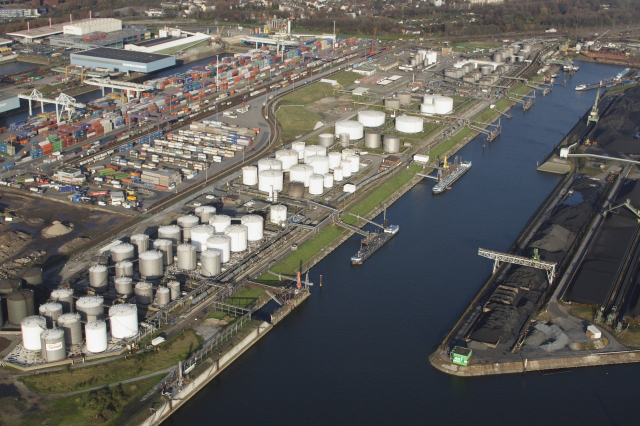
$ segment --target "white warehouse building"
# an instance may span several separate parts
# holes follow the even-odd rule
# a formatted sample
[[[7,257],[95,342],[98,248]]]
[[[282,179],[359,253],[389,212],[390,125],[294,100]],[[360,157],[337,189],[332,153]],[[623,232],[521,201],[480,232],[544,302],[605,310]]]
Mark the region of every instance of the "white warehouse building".
[[[70,35],[82,36],[90,33],[101,32],[107,33],[122,30],[122,21],[118,19],[108,18],[95,18],[97,19],[84,20],[74,23],[66,24],[63,28],[63,34]]]

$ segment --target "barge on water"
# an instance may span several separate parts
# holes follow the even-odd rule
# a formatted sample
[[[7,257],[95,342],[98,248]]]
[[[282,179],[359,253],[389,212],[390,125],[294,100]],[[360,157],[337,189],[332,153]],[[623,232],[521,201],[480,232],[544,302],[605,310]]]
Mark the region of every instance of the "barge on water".
[[[473,162],[469,161],[461,162],[457,156],[456,161],[450,165],[447,164],[447,158],[445,157],[443,169],[439,171],[437,184],[433,188],[433,194],[439,194],[450,188],[450,186],[469,170]]]
[[[399,230],[399,225],[389,225],[381,232],[376,233],[369,239],[363,241],[360,249],[355,255],[351,257],[351,261],[352,265],[361,265],[381,247],[397,234]]]

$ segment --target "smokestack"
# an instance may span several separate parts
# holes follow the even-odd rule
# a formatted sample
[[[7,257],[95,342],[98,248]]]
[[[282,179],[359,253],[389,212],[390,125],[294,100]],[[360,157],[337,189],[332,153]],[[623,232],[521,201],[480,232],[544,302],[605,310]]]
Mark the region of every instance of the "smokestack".
[[[49,18],[49,23],[50,29],[52,26],[52,21],[50,17]]]
[[[90,16],[90,21],[92,18],[92,12],[91,11],[89,12]]]
[[[29,21],[27,21],[28,31],[29,32],[30,32],[30,28]]]
[[[72,25],[72,14],[70,14],[70,22]]]

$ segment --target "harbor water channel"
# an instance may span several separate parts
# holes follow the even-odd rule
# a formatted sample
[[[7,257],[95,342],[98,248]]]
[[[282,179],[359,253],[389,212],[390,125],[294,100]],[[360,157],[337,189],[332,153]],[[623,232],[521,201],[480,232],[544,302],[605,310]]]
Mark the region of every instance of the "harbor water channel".
[[[543,376],[539,373],[467,378],[446,375],[430,366],[428,357],[492,271],[492,261],[477,256],[478,247],[506,251],[561,177],[536,171],[536,166],[593,103],[596,91],[576,92],[574,86],[614,76],[623,68],[579,62],[580,71],[572,77],[560,75],[550,95],[537,98],[534,107],[524,113],[518,104],[511,111],[514,119],[502,120],[503,132],[493,143],[484,142],[484,136],[477,137],[457,154],[474,163],[471,170],[442,195],[432,195],[433,181],[422,181],[386,211],[388,221],[400,225],[400,233],[362,266],[352,268],[349,259],[358,249],[360,236],[355,235],[312,269],[311,280],[315,282],[311,297],[166,421],[166,425],[219,424],[250,425],[265,424],[314,425],[462,424],[493,425],[514,421],[526,425],[554,424],[617,425],[637,424],[634,380],[640,377],[640,366],[630,365],[577,369],[565,374]],[[318,287],[318,275],[323,274],[323,288]]]

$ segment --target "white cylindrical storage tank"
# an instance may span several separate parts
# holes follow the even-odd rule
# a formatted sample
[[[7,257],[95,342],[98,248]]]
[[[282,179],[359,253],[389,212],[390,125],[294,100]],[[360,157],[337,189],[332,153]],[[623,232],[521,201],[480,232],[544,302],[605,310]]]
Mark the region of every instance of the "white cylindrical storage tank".
[[[310,165],[313,169],[314,174],[324,174],[329,172],[329,158],[326,156],[309,156],[306,160],[306,164]]]
[[[428,114],[433,115],[431,114],[436,114],[436,105],[432,103],[424,103],[420,105],[420,109],[421,113]]]
[[[207,249],[201,253],[200,261],[201,263],[201,268],[200,272],[202,276],[209,277],[215,276],[221,272],[221,254],[219,250],[213,250]]]
[[[50,302],[40,305],[39,310],[40,316],[44,317],[47,321],[47,327],[51,329],[54,325],[58,317],[62,315],[63,311],[62,304],[55,302]]]
[[[293,150],[289,150],[283,149],[284,150],[279,150],[275,152],[276,159],[280,161],[282,165],[282,170],[286,172],[290,170],[290,168],[298,163],[298,152]]]
[[[133,304],[120,304],[112,306],[109,310],[109,317],[111,336],[115,339],[124,339],[133,337],[137,335],[139,330],[138,319],[138,313],[137,306]]]
[[[135,234],[130,237],[130,243],[136,247],[136,252],[138,255],[148,250],[149,248],[149,236],[145,234]]]
[[[158,251],[162,254],[163,258],[163,265],[169,265],[173,264],[174,255],[173,254],[173,245],[171,240],[165,239],[158,239],[154,241],[154,249]]]
[[[381,140],[380,133],[378,132],[369,131],[365,133],[365,139],[364,144],[365,148],[377,149],[380,148],[381,144]]]
[[[496,62],[502,62],[503,60],[503,52],[499,51],[493,53],[493,61]]]
[[[222,234],[227,227],[231,225],[231,217],[227,215],[220,214],[215,216],[210,219],[209,224],[213,226],[215,234]]]
[[[241,218],[241,224],[247,227],[248,231],[248,241],[259,241],[263,239],[264,227],[264,221],[262,217],[258,215],[246,215]]]
[[[354,149],[346,148],[341,151],[342,162],[346,161],[347,157],[351,155],[356,155],[356,151]]]
[[[345,147],[349,146],[350,142],[350,134],[348,133],[341,133],[339,136],[339,142],[340,146]]]
[[[351,164],[345,161],[345,162],[342,163],[342,170],[343,178],[347,178],[351,177],[352,174],[351,169]]]
[[[201,225],[194,227],[191,231],[191,244],[197,248],[195,249],[199,252],[206,249],[206,243],[208,238],[214,234],[214,227],[210,225]]]
[[[328,173],[324,175],[324,177],[323,184],[324,188],[329,188],[333,187],[334,183],[334,178],[333,174],[329,173]]]
[[[117,294],[122,295],[129,297],[133,292],[133,282],[132,278],[128,277],[115,278],[115,289]]]
[[[358,173],[360,168],[360,157],[357,155],[349,155],[346,159],[346,160],[350,165],[352,174],[353,173]]]
[[[327,153],[327,148],[323,146],[317,145],[311,145],[309,146],[305,146],[303,155],[303,159],[306,164],[306,162],[307,158],[311,156],[325,156]]]
[[[300,182],[304,183],[304,186],[307,187],[309,186],[309,179],[313,173],[313,167],[308,165],[298,164],[300,165],[293,166],[290,171],[290,182]]]
[[[333,175],[334,177],[334,181],[336,182],[340,182],[344,179],[342,166],[335,168]]]
[[[283,188],[284,177],[282,170],[266,170],[259,172],[259,183],[258,187],[259,191],[264,192],[270,193],[274,191],[282,192]]]
[[[82,335],[81,317],[79,313],[67,313],[60,316],[57,321],[58,323],[58,327],[63,330],[64,333],[65,343],[67,347],[75,346],[81,344],[83,340]]]
[[[327,148],[333,145],[335,141],[334,135],[329,133],[323,133],[325,134],[320,134],[318,138],[318,144],[321,146],[327,147]]]
[[[65,333],[63,329],[50,329],[42,332],[41,337],[41,355],[44,360],[50,363],[53,362],[60,361],[66,358]]]
[[[231,225],[225,230],[225,234],[230,237],[230,252],[244,252],[247,248],[247,244],[248,230],[246,226],[242,225]]]
[[[58,288],[52,291],[50,298],[51,301],[59,303],[62,307],[64,313],[73,312],[74,308],[73,293],[73,289]]]
[[[106,265],[97,265],[89,268],[89,282],[91,287],[97,291],[106,291],[108,288],[108,271]]]
[[[407,105],[411,103],[411,93],[407,92],[399,92],[397,95],[397,96],[400,101],[401,105]]]
[[[133,259],[135,258],[135,248],[132,244],[124,243],[113,247],[110,249],[112,262],[116,263],[122,261]]]
[[[136,303],[144,305],[148,305],[152,303],[153,299],[153,288],[151,283],[146,282],[142,281],[137,283],[134,288],[136,299]]]
[[[385,118],[386,116],[384,112],[380,111],[359,111],[358,114],[358,121],[365,127],[378,127],[382,126],[385,122]]]
[[[104,298],[100,296],[85,296],[78,299],[76,303],[76,311],[80,314],[82,321],[87,322],[103,319],[104,313]]]
[[[171,301],[175,300],[179,298],[181,294],[180,283],[179,281],[172,281],[168,283],[167,287],[169,288],[170,292],[170,297]]]
[[[116,263],[115,268],[115,276],[116,278],[125,277],[129,277],[133,276],[134,269],[133,262],[129,261],[124,261]]]
[[[319,174],[315,174],[310,177],[309,193],[312,195],[319,195],[323,193],[324,191],[324,175]]]
[[[46,319],[41,316],[30,316],[25,318],[21,322],[22,342],[24,349],[32,351],[41,350],[41,333],[46,330]]]
[[[453,110],[453,99],[449,97],[439,96],[434,98],[435,112],[438,114],[450,114]]]
[[[485,76],[491,74],[493,67],[488,65],[484,65],[480,67],[480,70],[483,76],[484,74]]]
[[[270,170],[282,170],[282,163],[280,160],[268,158],[263,158],[258,161],[258,175],[261,171]]]
[[[182,270],[195,270],[197,265],[196,262],[196,247],[191,244],[182,244],[177,247],[177,267]]]
[[[182,231],[179,225],[166,225],[158,227],[158,239],[164,239],[171,240],[172,244],[176,245],[182,242]]]
[[[203,224],[208,224],[209,220],[216,212],[216,208],[212,206],[198,206],[194,211],[195,215],[199,217],[200,219],[200,223]]]
[[[243,185],[252,186],[257,185],[258,181],[258,171],[257,167],[253,166],[246,166],[242,168],[242,181]]]
[[[163,261],[163,255],[161,252],[153,250],[142,253],[139,257],[139,270],[140,274],[143,279],[157,279],[162,278],[164,270]]]
[[[297,142],[293,142],[291,145],[291,149],[297,152],[298,154],[298,158],[299,160],[304,158],[305,142],[299,141]]]
[[[216,250],[220,252],[221,258],[221,263],[227,263],[230,259],[230,253],[231,239],[226,235],[214,235],[207,240],[207,250]]]
[[[286,205],[272,205],[270,208],[270,215],[269,219],[271,223],[277,224],[279,225],[283,223],[287,220],[287,216],[288,214]]]
[[[160,287],[156,292],[156,302],[157,306],[161,308],[169,304],[170,300],[170,289],[166,287]]]
[[[182,229],[183,242],[188,240],[191,239],[191,229],[199,224],[201,220],[197,216],[193,215],[183,216],[178,218],[177,221],[178,224]]]
[[[423,104],[434,104],[434,100],[436,96],[437,95],[426,94],[424,95],[423,96]]]
[[[419,133],[423,131],[423,124],[424,122],[422,118],[413,116],[400,116],[396,117],[396,121],[395,126],[396,130],[405,133]]]
[[[93,321],[86,324],[85,328],[86,346],[87,351],[93,353],[100,353],[106,351],[108,346],[106,321]]]
[[[400,139],[398,136],[394,135],[384,135],[383,142],[383,149],[385,152],[392,153],[398,153],[400,150]]]
[[[364,135],[364,128],[363,124],[357,121],[344,120],[336,122],[335,127],[335,135],[337,136],[343,133],[348,133],[351,141],[356,140],[362,139]]]
[[[329,152],[327,157],[329,160],[329,170],[333,170],[341,165],[342,157],[340,153],[338,152]]]

